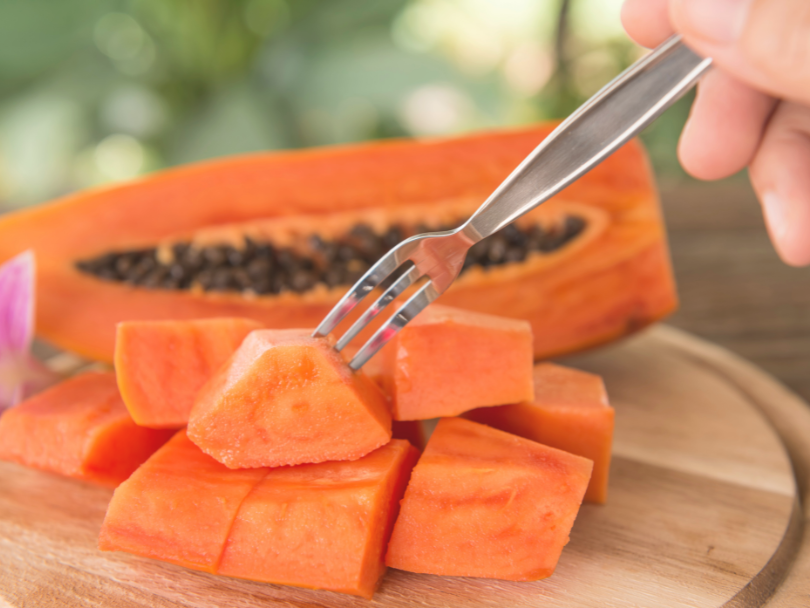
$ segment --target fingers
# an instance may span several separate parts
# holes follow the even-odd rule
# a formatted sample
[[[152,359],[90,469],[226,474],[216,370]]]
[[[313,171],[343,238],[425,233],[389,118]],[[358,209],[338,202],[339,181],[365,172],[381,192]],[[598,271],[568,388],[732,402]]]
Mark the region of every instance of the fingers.
[[[739,80],[767,92],[773,96],[810,104],[810,3],[806,0],[669,0],[669,17],[674,28],[683,35],[685,41],[700,54],[712,57],[716,64]]]
[[[770,116],[776,104],[774,99],[747,86],[723,72],[716,70],[707,74],[699,84],[697,97],[682,135],[679,147],[679,156],[684,169],[698,179],[712,180],[727,177],[745,168],[753,159]]]
[[[622,24],[632,39],[644,47],[651,48],[655,47],[674,33],[669,20],[668,0],[625,0],[621,12]]]
[[[810,264],[810,108],[784,101],[777,108],[770,121],[750,169],[751,180],[763,205],[767,225],[772,238],[780,255],[786,263],[798,266]]]

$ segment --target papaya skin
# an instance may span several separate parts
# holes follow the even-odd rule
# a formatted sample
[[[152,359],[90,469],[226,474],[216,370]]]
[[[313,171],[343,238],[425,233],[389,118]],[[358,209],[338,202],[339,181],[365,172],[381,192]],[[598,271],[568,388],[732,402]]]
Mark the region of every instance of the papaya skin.
[[[35,249],[38,266],[37,334],[43,339],[91,358],[109,361],[113,358],[116,323],[126,320],[188,319],[221,316],[251,317],[269,328],[314,327],[338,300],[346,288],[254,297],[223,293],[154,290],[104,281],[78,272],[74,262],[111,251],[139,248],[193,237],[196,232],[220,225],[298,214],[313,214],[312,227],[335,212],[390,209],[419,204],[435,207],[467,199],[474,210],[553,128],[549,124],[522,130],[494,132],[434,141],[390,141],[303,151],[255,154],[200,163],[160,172],[123,185],[78,193],[41,207],[9,214],[0,220],[0,263],[26,249]],[[598,230],[589,230],[571,244],[532,263],[512,264],[487,270],[474,269],[462,276],[440,300],[442,304],[530,321],[535,335],[535,356],[545,358],[590,347],[629,334],[665,316],[676,308],[676,296],[657,198],[644,150],[634,140],[539,209],[551,212],[577,207],[590,209],[604,220]]]

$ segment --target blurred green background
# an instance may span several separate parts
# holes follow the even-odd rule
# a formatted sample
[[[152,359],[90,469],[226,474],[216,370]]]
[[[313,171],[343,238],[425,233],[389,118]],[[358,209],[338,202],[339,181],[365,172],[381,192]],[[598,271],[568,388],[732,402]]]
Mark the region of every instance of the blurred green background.
[[[622,0],[247,0],[0,0],[0,211],[32,204],[96,184],[126,179],[166,166],[234,153],[324,145],[390,137],[443,135],[563,117],[644,52],[625,36],[618,17]],[[690,104],[686,98],[643,134],[661,179],[684,179],[675,157],[676,141]]]

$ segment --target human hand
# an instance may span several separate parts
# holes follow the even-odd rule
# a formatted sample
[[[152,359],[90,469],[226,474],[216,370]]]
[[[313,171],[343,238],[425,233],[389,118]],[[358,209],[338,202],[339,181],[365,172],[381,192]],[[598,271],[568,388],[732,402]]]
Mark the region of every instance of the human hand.
[[[711,56],[715,67],[699,82],[697,97],[679,143],[679,156],[682,164],[689,173],[700,179],[720,179],[748,167],[751,181],[763,206],[770,235],[783,261],[793,265],[810,265],[810,0],[625,0],[621,19],[630,36],[643,46],[654,47],[676,31],[681,34],[685,43],[702,56]]]

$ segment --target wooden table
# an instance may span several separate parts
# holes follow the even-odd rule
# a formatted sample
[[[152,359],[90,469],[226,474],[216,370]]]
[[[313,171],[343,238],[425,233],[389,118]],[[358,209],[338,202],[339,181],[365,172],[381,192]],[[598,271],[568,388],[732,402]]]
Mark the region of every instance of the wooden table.
[[[662,199],[670,236],[673,260],[681,301],[680,310],[666,322],[725,347],[758,365],[810,402],[810,268],[792,268],[780,261],[768,238],[759,204],[745,178],[738,177],[721,183],[662,184]]]

